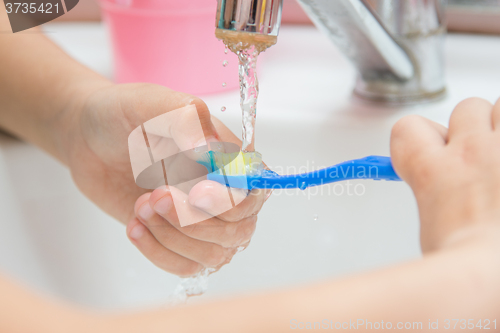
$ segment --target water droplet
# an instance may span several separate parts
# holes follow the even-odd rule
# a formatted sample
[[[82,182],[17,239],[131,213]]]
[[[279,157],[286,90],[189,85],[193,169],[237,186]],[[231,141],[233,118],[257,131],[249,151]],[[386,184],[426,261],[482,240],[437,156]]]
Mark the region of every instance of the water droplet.
[[[224,52],[226,55],[228,52],[228,48],[226,45]]]
[[[228,65],[228,61],[226,60],[225,59],[222,63],[223,67],[226,67]]]
[[[222,85],[222,87],[226,87],[226,82],[223,82]]]
[[[305,190],[307,188],[307,184],[306,182],[302,182],[300,186],[299,187],[300,190]]]
[[[314,214],[313,216],[313,220],[316,221],[320,218],[319,217],[318,214]]]
[[[226,107],[224,106],[222,106],[221,109],[222,112],[226,111]]]

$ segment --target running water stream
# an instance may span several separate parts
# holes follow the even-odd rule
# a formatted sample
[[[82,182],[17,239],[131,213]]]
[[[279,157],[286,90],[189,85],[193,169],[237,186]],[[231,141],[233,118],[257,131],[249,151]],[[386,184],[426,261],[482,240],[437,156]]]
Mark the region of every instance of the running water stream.
[[[269,47],[276,43],[275,39],[268,40],[264,39],[255,39],[256,34],[248,33],[237,33],[230,35],[220,36],[216,31],[216,36],[223,41],[227,48],[238,56],[239,62],[240,100],[240,105],[242,112],[242,152],[255,152],[255,133],[256,109],[259,91],[259,87],[256,68],[257,64],[258,55]],[[171,300],[173,305],[185,303],[189,297],[203,294],[208,288],[208,276],[219,269],[213,268],[205,268],[194,276],[186,278],[182,278],[174,292]],[[239,247],[234,251],[237,253],[242,251],[245,247]],[[224,61],[223,66],[227,66],[227,61]],[[224,106],[221,111],[226,111]]]
[[[216,36],[223,41],[227,48],[237,55],[239,60],[240,103],[242,114],[242,152],[251,152],[255,151],[255,126],[257,107],[257,103],[259,92],[259,86],[256,68],[259,54],[276,43],[276,38],[274,37],[252,33],[229,31],[230,32],[217,29]]]
[[[260,52],[255,46],[251,46],[250,48],[238,51],[237,53],[239,60],[240,101],[240,105],[242,112],[242,152],[251,152],[255,151],[255,128],[257,100],[258,99],[259,89],[256,67],[258,56]]]
[[[186,303],[187,299],[192,296],[202,295],[208,288],[208,276],[216,270],[215,268],[204,268],[202,271],[195,275],[190,277],[182,278],[173,293],[171,297],[171,301],[172,305],[177,305]]]

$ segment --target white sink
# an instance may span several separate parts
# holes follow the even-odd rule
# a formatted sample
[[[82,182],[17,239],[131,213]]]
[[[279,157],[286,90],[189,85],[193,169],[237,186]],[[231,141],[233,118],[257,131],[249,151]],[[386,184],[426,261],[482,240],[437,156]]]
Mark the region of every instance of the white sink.
[[[473,35],[450,35],[446,45],[448,96],[440,102],[403,108],[372,106],[351,99],[355,71],[327,39],[312,27],[283,27],[277,44],[260,58],[261,95],[258,106],[256,146],[270,167],[279,172],[303,171],[373,154],[388,155],[391,126],[400,118],[409,114],[419,114],[446,125],[453,107],[464,98],[478,96],[494,102],[500,97],[500,37]],[[124,228],[89,203],[75,188],[67,171],[34,147],[3,137],[0,141],[0,180],[3,184],[0,193],[0,211],[4,212],[0,225],[0,268],[38,288],[80,303],[107,308],[127,307],[163,302],[174,289],[178,279],[155,268],[126,240]],[[211,277],[208,296],[313,281],[391,264],[419,256],[418,216],[415,202],[408,185],[396,182],[354,181],[348,186],[346,182],[333,186],[277,193],[267,202],[260,215],[257,231],[249,248],[234,258],[232,263]],[[51,37],[77,59],[107,76],[112,75],[109,45],[103,27],[98,24],[51,24],[46,26]],[[238,91],[204,97],[214,114],[221,119],[237,134],[241,133]],[[219,110],[223,105],[228,109],[223,113]]]

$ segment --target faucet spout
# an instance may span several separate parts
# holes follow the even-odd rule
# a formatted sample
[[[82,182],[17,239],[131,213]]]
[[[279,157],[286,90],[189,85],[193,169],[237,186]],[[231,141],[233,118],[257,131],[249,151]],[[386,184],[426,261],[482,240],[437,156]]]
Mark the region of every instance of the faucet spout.
[[[262,51],[276,43],[281,21],[281,16],[283,0],[218,0],[217,4],[216,25],[216,37],[224,41],[234,52],[241,48],[245,48],[251,45]]]

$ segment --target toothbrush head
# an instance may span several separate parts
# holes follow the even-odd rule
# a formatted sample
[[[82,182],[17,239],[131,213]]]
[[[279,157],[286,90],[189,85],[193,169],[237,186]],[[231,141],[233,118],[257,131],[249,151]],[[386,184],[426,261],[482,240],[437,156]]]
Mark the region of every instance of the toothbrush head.
[[[228,176],[251,176],[258,174],[263,169],[262,156],[259,152],[240,152],[226,153],[214,151],[207,151],[198,158],[197,162],[206,167],[209,173],[213,173]]]

